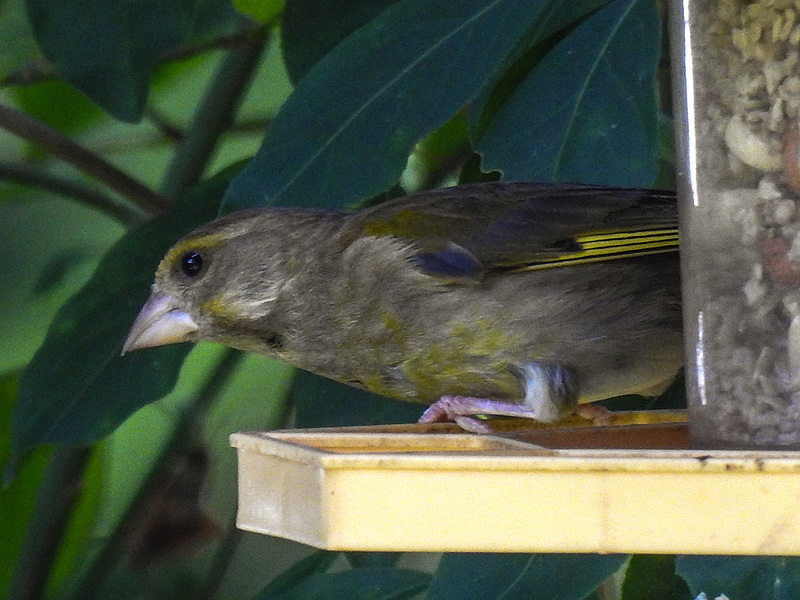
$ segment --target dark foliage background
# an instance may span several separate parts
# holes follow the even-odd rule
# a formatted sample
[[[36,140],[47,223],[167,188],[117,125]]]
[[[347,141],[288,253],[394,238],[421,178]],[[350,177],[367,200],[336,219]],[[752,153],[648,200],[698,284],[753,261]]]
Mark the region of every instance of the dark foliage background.
[[[291,413],[297,426],[403,422],[417,418],[420,408],[346,390],[280,364],[209,345],[159,348],[119,358],[123,337],[147,294],[153,271],[164,250],[182,233],[226,210],[262,204],[351,208],[414,190],[461,182],[504,178],[665,187],[672,186],[671,127],[662,49],[662,16],[654,0],[287,0],[107,0],[0,0],[0,264],[0,339],[0,460],[5,466],[5,486],[0,493],[0,588],[11,598],[380,598],[475,599],[690,598],[702,591],[737,598],[796,598],[800,569],[794,559],[573,555],[416,555],[329,553],[235,530],[235,462],[226,440],[231,431],[284,426]]]

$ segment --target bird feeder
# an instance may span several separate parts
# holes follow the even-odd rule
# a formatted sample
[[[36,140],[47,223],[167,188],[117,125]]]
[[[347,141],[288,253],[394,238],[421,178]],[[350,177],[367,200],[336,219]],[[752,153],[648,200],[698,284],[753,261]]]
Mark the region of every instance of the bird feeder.
[[[334,550],[415,551],[586,552],[695,554],[800,555],[800,416],[800,100],[800,16],[794,7],[779,10],[777,3],[687,0],[671,4],[682,252],[689,417],[684,413],[616,413],[604,427],[578,420],[551,425],[499,421],[495,435],[469,435],[447,424],[238,433],[230,438],[239,455],[239,527]]]
[[[696,446],[712,448],[800,448],[800,167],[798,117],[800,109],[800,32],[795,5],[784,10],[777,3],[685,0],[673,20],[677,129],[685,331],[691,436]]]
[[[325,549],[379,551],[575,552],[779,555],[800,554],[800,461],[797,454],[774,451],[700,451],[690,449],[684,413],[615,413],[610,426],[599,427],[588,421],[551,426],[517,422],[497,435],[469,435],[452,425],[416,425],[239,433],[230,438],[239,456],[239,509],[236,525],[245,530],[283,537]]]

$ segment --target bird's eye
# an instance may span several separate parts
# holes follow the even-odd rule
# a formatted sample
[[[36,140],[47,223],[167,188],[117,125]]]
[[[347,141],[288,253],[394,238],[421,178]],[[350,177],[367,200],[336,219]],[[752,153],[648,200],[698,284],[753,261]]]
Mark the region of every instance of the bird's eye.
[[[195,251],[188,251],[182,255],[180,266],[183,273],[189,277],[194,277],[198,275],[202,269],[204,260],[202,255]]]

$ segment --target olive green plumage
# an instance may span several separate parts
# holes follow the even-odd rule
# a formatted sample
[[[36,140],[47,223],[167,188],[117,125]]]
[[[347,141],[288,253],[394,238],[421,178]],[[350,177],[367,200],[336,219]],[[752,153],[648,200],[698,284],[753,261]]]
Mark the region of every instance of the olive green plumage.
[[[680,298],[675,199],[669,192],[503,182],[448,188],[405,197],[355,213],[286,208],[253,209],[224,216],[188,234],[167,253],[157,271],[153,294],[133,328],[124,351],[183,340],[211,340],[274,357],[330,378],[404,400],[438,404],[426,419],[459,418],[478,413],[516,414],[552,421],[569,412],[577,402],[648,390],[671,379],[682,362]],[[610,260],[620,254],[665,252]]]

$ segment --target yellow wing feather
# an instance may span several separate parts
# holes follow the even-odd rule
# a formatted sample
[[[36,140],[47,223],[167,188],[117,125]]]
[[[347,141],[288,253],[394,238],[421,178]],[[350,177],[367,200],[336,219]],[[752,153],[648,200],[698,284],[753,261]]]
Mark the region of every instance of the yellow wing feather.
[[[517,270],[532,270],[603,261],[640,256],[673,252],[678,251],[679,235],[677,228],[638,231],[603,233],[595,233],[583,236],[578,236],[573,240],[578,248],[562,255],[544,258],[537,262],[523,267]]]

